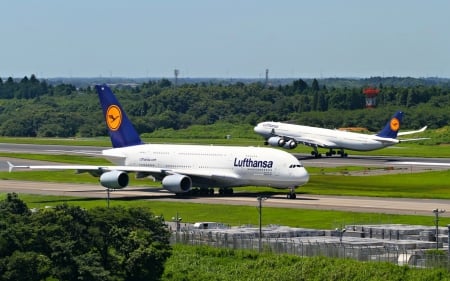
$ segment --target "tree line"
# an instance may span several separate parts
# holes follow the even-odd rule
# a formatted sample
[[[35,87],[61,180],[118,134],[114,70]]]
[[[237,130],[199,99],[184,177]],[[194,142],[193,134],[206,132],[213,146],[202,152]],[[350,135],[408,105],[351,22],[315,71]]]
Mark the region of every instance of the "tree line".
[[[14,193],[9,193],[5,200],[0,201],[0,280],[7,280],[111,280],[160,280],[164,270],[164,264],[171,255],[172,249],[169,243],[170,234],[161,220],[144,208],[125,208],[121,207],[107,208],[96,207],[90,210],[86,210],[76,206],[60,205],[50,209],[44,209],[36,211],[30,210],[24,202]]]
[[[437,85],[416,85],[408,87],[391,85],[384,86],[381,81],[377,86],[380,90],[377,100],[377,107],[373,109],[366,109],[363,87],[339,87],[322,85],[314,78],[309,84],[300,78],[288,84],[275,86],[266,85],[262,82],[225,84],[217,83],[195,83],[175,85],[168,78],[134,85],[117,85],[112,88],[140,133],[149,133],[159,129],[169,128],[176,129],[186,128],[192,125],[207,125],[223,122],[234,124],[254,124],[264,120],[287,121],[301,124],[331,128],[358,126],[367,128],[372,131],[378,131],[396,110],[405,111],[404,128],[415,128],[427,125],[431,128],[441,128],[449,123],[450,88],[447,84]],[[78,88],[69,84],[50,84],[31,75],[20,80],[9,78],[4,81],[0,78],[0,135],[6,136],[41,137],[80,137],[103,136],[107,134],[97,96],[92,86]]]

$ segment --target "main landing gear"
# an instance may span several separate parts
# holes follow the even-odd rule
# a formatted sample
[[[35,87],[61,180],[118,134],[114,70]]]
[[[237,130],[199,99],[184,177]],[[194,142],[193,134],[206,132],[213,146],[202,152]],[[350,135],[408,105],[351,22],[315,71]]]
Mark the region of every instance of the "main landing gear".
[[[183,193],[176,193],[177,196],[182,196],[180,197],[187,196],[214,196],[214,188],[193,188],[187,192]]]
[[[215,192],[214,188],[200,188],[197,187],[193,188],[187,192],[181,193],[176,193],[176,196],[185,197],[193,196],[204,197],[211,197],[215,196]],[[234,192],[232,188],[219,188],[218,193],[221,196],[229,196],[234,194]]]
[[[219,188],[219,195],[233,195],[234,192],[232,188]]]
[[[321,158],[322,157],[321,153],[319,153],[316,151],[312,151],[311,154],[313,156],[316,158]]]
[[[348,157],[348,154],[344,152],[344,149],[340,149],[337,152],[332,149],[329,150],[329,151],[324,154],[328,157],[330,157],[337,154],[341,156],[340,157],[344,158]],[[318,151],[316,146],[313,151],[312,150],[311,155],[315,157],[316,158],[321,158],[322,156]]]
[[[311,155],[315,157],[316,158],[321,158],[322,156],[318,151],[318,150],[317,146],[313,146],[313,149],[315,150],[311,151]]]
[[[340,156],[344,158],[348,157],[348,154],[344,152],[343,148],[342,150],[341,148],[339,152],[338,150],[338,154],[340,154]]]

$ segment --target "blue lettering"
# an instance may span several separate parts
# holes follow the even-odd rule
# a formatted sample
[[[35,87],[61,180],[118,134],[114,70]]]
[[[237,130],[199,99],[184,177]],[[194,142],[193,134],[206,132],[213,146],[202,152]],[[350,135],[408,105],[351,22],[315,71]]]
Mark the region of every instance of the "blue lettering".
[[[234,161],[234,166],[237,167],[243,167],[262,168],[272,168],[273,166],[273,161],[261,160],[256,160],[254,161],[250,158],[246,158],[239,160],[237,159],[239,158],[235,158]]]

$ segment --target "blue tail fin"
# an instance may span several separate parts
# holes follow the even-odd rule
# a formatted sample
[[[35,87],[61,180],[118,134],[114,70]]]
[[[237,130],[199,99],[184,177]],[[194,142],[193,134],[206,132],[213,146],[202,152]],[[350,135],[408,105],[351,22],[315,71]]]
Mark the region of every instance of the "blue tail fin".
[[[403,116],[403,112],[401,111],[397,111],[391,118],[387,123],[383,129],[377,134],[377,136],[387,138],[396,138],[397,136],[398,131],[399,131]]]
[[[98,94],[102,108],[106,124],[107,125],[113,148],[123,147],[142,144],[143,143],[134,127],[111,90],[107,85],[103,84],[104,85],[96,85],[95,88]]]

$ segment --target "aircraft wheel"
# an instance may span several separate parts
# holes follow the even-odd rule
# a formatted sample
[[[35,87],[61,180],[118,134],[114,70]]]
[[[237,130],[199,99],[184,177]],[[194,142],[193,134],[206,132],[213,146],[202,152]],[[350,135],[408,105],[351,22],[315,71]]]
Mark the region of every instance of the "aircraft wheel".
[[[317,151],[312,151],[311,154],[313,156],[316,158],[319,158],[320,157],[320,153],[316,152]]]
[[[296,199],[296,194],[294,193],[291,193],[287,194],[287,199]]]

